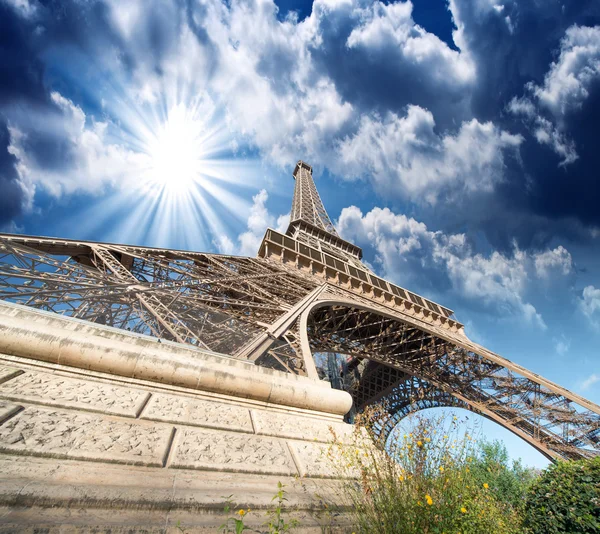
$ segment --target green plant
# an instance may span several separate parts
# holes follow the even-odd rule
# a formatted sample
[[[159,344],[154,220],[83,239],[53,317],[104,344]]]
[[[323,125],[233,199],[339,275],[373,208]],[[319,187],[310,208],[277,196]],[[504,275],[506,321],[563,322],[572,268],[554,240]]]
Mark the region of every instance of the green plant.
[[[564,533],[575,534],[600,533],[600,456],[592,459],[566,462],[561,461],[547,469],[538,480],[533,483],[527,494],[524,509],[524,515],[525,523],[534,534],[560,534]]]
[[[292,519],[287,522],[284,516],[284,504],[287,500],[286,495],[285,486],[280,482],[278,482],[278,490],[272,500],[273,501],[277,501],[275,509],[268,512],[269,520],[266,525],[270,534],[284,534],[290,532],[291,529],[299,525],[297,519]]]
[[[249,510],[239,509],[236,515],[239,517],[232,516],[227,518],[226,522],[221,525],[218,529],[223,533],[230,533],[241,534],[246,530],[250,530],[250,528],[244,524],[244,516],[251,511]],[[229,495],[228,497],[223,497],[226,501],[224,508],[224,513],[229,514],[234,506],[234,503],[232,499],[233,495]]]
[[[498,500],[517,509],[521,508],[527,491],[532,482],[537,478],[536,470],[523,466],[520,460],[511,462],[505,445],[497,440],[492,442],[481,441],[477,445],[474,458],[469,467],[472,474],[480,486],[486,482]]]
[[[479,534],[483,532],[492,532],[496,534],[522,534],[521,521],[517,509],[501,499],[488,480],[473,473],[472,465],[477,464],[478,446],[468,431],[460,431],[465,427],[457,417],[417,415],[409,416],[409,429],[385,443],[371,436],[366,441],[360,429],[376,430],[387,410],[375,409],[366,412],[359,418],[357,439],[354,447],[336,446],[340,453],[337,468],[341,476],[350,476],[339,497],[346,502],[353,515],[355,532],[388,534],[445,533]]]
[[[300,523],[295,519],[286,520],[284,506],[287,501],[285,487],[281,482],[278,482],[278,490],[271,501],[276,501],[275,508],[267,511],[268,521],[263,525],[267,527],[268,534],[285,534],[291,532],[291,529],[297,527]],[[225,522],[219,527],[219,531],[227,534],[231,533],[240,534],[246,531],[250,531],[258,533],[265,534],[265,531],[255,530],[245,524],[245,518],[252,510],[240,508],[234,515],[227,518]],[[235,504],[233,500],[233,495],[223,497],[225,500],[224,513],[229,514],[235,508]],[[178,522],[177,527],[180,528]]]

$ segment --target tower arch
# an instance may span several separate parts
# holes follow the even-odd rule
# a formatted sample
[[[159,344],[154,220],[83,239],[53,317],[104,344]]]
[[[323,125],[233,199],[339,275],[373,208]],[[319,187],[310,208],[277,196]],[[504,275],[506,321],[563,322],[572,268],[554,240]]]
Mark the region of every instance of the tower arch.
[[[412,411],[437,406],[453,406],[465,408],[499,424],[527,442],[549,459],[588,457],[595,455],[600,417],[597,409],[590,409],[588,401],[549,381],[475,344],[464,335],[449,335],[410,317],[403,317],[374,303],[366,303],[348,296],[341,296],[338,289],[329,292],[325,291],[301,313],[299,323],[301,352],[305,361],[312,358],[312,352],[335,352],[350,355],[349,365],[362,365],[359,382],[350,390],[357,410],[377,402],[386,401],[391,418],[382,431],[389,432],[398,421]]]

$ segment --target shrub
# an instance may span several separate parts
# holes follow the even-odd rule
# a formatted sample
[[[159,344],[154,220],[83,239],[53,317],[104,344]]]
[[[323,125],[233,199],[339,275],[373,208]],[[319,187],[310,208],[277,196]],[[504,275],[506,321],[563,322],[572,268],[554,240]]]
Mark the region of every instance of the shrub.
[[[532,482],[537,478],[537,471],[523,466],[520,460],[510,462],[508,452],[505,445],[497,440],[492,442],[483,441],[478,443],[476,455],[470,467],[471,472],[480,485],[487,482],[489,486],[499,501],[506,503],[516,509],[521,509],[527,491]]]
[[[566,462],[562,461],[548,468],[537,481],[533,483],[527,494],[524,509],[524,515],[525,523],[534,534],[560,534],[564,533],[575,534],[600,533],[600,456],[590,460],[583,460]]]
[[[365,533],[397,534],[459,532],[465,534],[488,532],[498,534],[522,533],[520,518],[515,508],[499,498],[498,493],[481,474],[474,474],[472,468],[477,462],[477,446],[467,431],[460,433],[458,417],[439,416],[432,418],[422,414],[411,416],[411,430],[387,443],[382,443],[374,438],[366,444],[359,441],[355,448],[346,448],[341,462],[345,469],[354,470],[359,476],[358,481],[348,481],[340,498],[345,499],[353,515],[355,531]],[[372,420],[379,420],[381,412],[370,412],[361,417],[357,425],[373,429]]]

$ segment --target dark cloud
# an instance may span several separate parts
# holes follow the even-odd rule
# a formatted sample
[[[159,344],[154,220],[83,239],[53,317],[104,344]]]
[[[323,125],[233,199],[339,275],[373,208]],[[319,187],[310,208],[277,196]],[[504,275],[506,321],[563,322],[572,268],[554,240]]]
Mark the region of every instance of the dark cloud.
[[[477,82],[473,85],[470,102],[472,115],[482,121],[490,121],[509,132],[522,135],[524,139],[517,158],[505,158],[504,180],[497,185],[493,193],[475,193],[461,206],[443,203],[435,207],[435,211],[421,214],[423,219],[452,231],[468,231],[471,235],[482,234],[495,247],[506,252],[511,250],[516,239],[520,246],[528,248],[542,247],[562,239],[581,241],[590,240],[590,226],[600,226],[600,184],[597,178],[600,164],[600,153],[595,142],[598,121],[600,117],[600,82],[588,88],[589,95],[579,108],[574,108],[560,123],[560,133],[573,143],[579,157],[574,163],[560,166],[562,158],[547,144],[540,144],[520,117],[510,113],[507,108],[512,98],[528,95],[527,84],[542,85],[552,63],[558,60],[567,29],[575,25],[591,27],[600,24],[600,3],[588,0],[568,3],[553,1],[502,2],[497,8],[470,0],[453,0],[452,9],[462,31],[461,46],[471,54],[477,66]]]
[[[62,45],[69,45],[92,54],[101,55],[109,50],[114,52],[116,57],[125,68],[132,70],[135,66],[135,59],[110,20],[108,6],[101,0],[90,0],[86,2],[80,2],[76,0],[39,0],[40,6],[34,18],[36,29],[46,48]]]
[[[35,26],[25,19],[17,14],[14,9],[4,3],[0,3],[0,106],[16,100],[29,100],[38,103],[47,101],[45,89],[43,83],[44,68],[42,62],[37,58],[38,40],[34,32]]]
[[[579,111],[568,116],[565,129],[574,141],[579,157],[576,161],[565,167],[559,166],[560,158],[550,153],[548,149],[538,144],[530,143],[523,155],[525,167],[536,177],[530,188],[530,207],[537,212],[552,218],[563,217],[576,217],[585,224],[600,226],[600,180],[598,179],[600,166],[600,152],[598,148],[598,126],[600,122],[600,80],[591,87],[590,94]]]
[[[455,76],[446,77],[440,70],[443,64],[442,51],[447,45],[441,41],[433,45],[434,50],[440,51],[432,57],[421,58],[404,56],[403,46],[389,36],[383,36],[378,44],[369,46],[360,44],[348,46],[348,38],[361,22],[361,15],[356,11],[345,6],[335,11],[315,5],[319,23],[319,31],[322,42],[311,51],[318,70],[325,73],[333,79],[337,90],[343,98],[365,113],[374,112],[383,113],[387,111],[402,112],[408,103],[432,110],[440,130],[455,126],[463,120],[470,118],[469,106],[470,90],[468,82],[459,82]],[[407,39],[419,39],[419,32],[403,27],[397,31],[398,36],[408,31]],[[452,54],[459,54],[452,49]]]
[[[278,19],[283,20],[294,12],[297,16],[298,20],[302,20],[308,16],[309,16],[312,10],[312,0],[276,0],[275,4],[276,4],[279,10],[278,13]]]
[[[8,148],[10,141],[8,129],[5,123],[0,122],[0,228],[6,225],[21,213],[22,207],[26,200],[26,193],[21,184],[16,168],[17,161],[16,157],[8,152]]]
[[[454,14],[464,28],[464,43],[477,64],[478,80],[473,92],[472,107],[474,114],[481,120],[497,120],[513,96],[522,93],[524,85],[529,82],[541,83],[560,46],[560,42],[568,28],[574,24],[593,25],[600,23],[600,4],[594,0],[580,0],[576,2],[529,0],[522,2],[514,0],[498,3],[502,8],[499,12],[489,4],[487,9],[482,9],[482,2],[470,0],[453,0]]]
[[[27,194],[16,168],[17,158],[9,152],[10,138],[7,119],[4,112],[9,105],[22,106],[33,105],[37,107],[47,105],[48,101],[43,81],[44,67],[37,57],[35,37],[33,35],[33,26],[21,17],[8,5],[0,2],[0,174],[0,227],[4,226],[20,215],[28,200]]]
[[[48,172],[55,172],[65,168],[69,168],[76,159],[76,148],[73,143],[64,132],[50,131],[41,131],[36,129],[32,129],[27,131],[26,135],[19,143],[20,148],[28,154],[30,162],[38,168],[43,169]]]

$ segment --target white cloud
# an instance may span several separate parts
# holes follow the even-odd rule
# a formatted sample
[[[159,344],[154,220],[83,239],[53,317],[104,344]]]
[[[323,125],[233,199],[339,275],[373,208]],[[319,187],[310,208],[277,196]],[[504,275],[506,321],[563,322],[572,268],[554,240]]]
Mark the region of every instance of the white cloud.
[[[541,278],[560,277],[571,272],[570,254],[563,247],[537,252],[524,252],[515,245],[511,255],[496,251],[486,254],[475,252],[464,234],[448,234],[429,230],[425,224],[403,215],[396,215],[388,209],[375,208],[364,215],[359,208],[352,206],[343,210],[338,221],[338,228],[343,237],[365,247],[372,248],[385,276],[398,282],[410,286],[430,287],[432,291],[439,293],[452,293],[483,307],[501,316],[523,318],[528,322],[541,328],[546,328],[543,318],[527,297],[530,286]]]
[[[415,24],[412,18],[412,3],[408,1],[385,4],[380,2],[374,2],[360,11],[360,24],[352,30],[347,40],[348,48],[364,47],[370,51],[383,51],[388,53],[391,66],[396,61],[423,65],[423,75],[431,78],[441,85],[467,86],[475,82],[476,75],[474,63],[468,55],[451,49],[435,35]]]
[[[148,160],[146,155],[129,150],[120,145],[110,143],[107,138],[108,123],[89,121],[81,108],[57,92],[52,92],[51,99],[56,107],[56,111],[29,112],[26,119],[18,116],[16,121],[9,122],[9,129],[11,136],[10,153],[17,157],[18,161],[17,167],[24,183],[41,186],[55,196],[77,192],[99,192],[105,185],[135,179],[143,169],[148,168]]]
[[[593,325],[600,328],[600,288],[595,288],[592,284],[584,288],[581,299],[579,301],[580,308]]]
[[[404,117],[391,113],[382,119],[372,113],[380,101],[377,84],[369,84],[362,91],[372,91],[374,104],[364,105],[363,95],[349,95],[343,75],[336,77],[328,62],[334,61],[333,50],[344,50],[339,62],[353,72],[353,60],[367,66],[366,74],[380,72],[400,72],[413,85],[412,96],[426,86],[433,107],[441,99],[468,108],[469,95],[476,81],[475,65],[467,51],[456,51],[412,20],[412,2],[314,1],[311,15],[299,23],[293,16],[280,21],[273,0],[250,0],[242,2],[192,2],[185,10],[176,3],[158,3],[149,9],[143,1],[108,0],[107,22],[111,24],[115,38],[98,35],[88,36],[98,68],[110,72],[124,95],[103,95],[103,112],[123,122],[123,139],[147,127],[147,120],[182,102],[194,104],[196,95],[207,95],[223,113],[230,146],[250,145],[271,163],[285,167],[302,156],[317,167],[327,167],[341,175],[367,176],[373,173],[377,184],[418,198],[426,190],[429,203],[456,187],[461,192],[491,190],[503,177],[506,153],[517,149],[522,138],[506,133],[490,122],[480,123],[475,119],[449,126],[455,130],[449,133],[440,112],[450,106],[438,105],[435,112],[413,105]],[[61,109],[63,126],[55,125],[53,135],[62,128],[72,158],[73,172],[54,172],[34,161],[25,141],[30,132],[43,129],[48,116],[37,116],[35,128],[22,117],[13,120],[14,150],[23,164],[23,172],[58,195],[79,190],[94,191],[145,165],[137,159],[135,142],[129,146],[113,142],[108,134],[114,124],[88,118],[78,106],[60,96],[54,102]],[[10,0],[23,6],[31,5],[23,0]]]
[[[581,385],[580,389],[583,391],[587,390],[593,385],[600,381],[600,376],[595,374],[591,374],[590,376],[581,383]]]
[[[253,197],[253,204],[251,208],[251,212],[247,222],[248,230],[240,235],[238,238],[240,244],[239,251],[240,255],[252,256],[256,255],[265,231],[269,226],[273,226],[274,218],[268,211],[265,204],[268,198],[267,192],[263,189],[258,194]]]
[[[429,111],[417,106],[409,106],[404,118],[390,112],[384,119],[374,116],[366,116],[362,118],[358,132],[342,141],[338,149],[341,167],[348,177],[354,177],[371,174],[380,187],[387,189],[399,187],[414,200],[424,199],[431,204],[436,202],[442,190],[450,188],[466,192],[479,191],[491,191],[495,185],[503,180],[505,165],[505,151],[517,151],[522,138],[499,129],[490,122],[480,124],[476,119],[463,123],[455,135],[449,134],[441,135],[436,133],[434,116]]]
[[[247,230],[240,234],[237,238],[237,243],[235,243],[226,235],[219,236],[213,243],[222,254],[233,254],[253,257],[256,256],[265,233],[266,229],[270,227],[282,233],[286,231],[290,218],[290,214],[279,215],[278,217],[269,212],[266,206],[268,198],[267,190],[263,189],[253,196],[253,202],[247,222]]]
[[[561,117],[571,110],[579,108],[589,95],[589,88],[594,81],[600,78],[600,26],[588,27],[574,25],[567,29],[566,34],[561,43],[560,55],[557,61],[552,63],[542,85],[531,87],[532,93],[538,100],[540,104],[548,109],[557,117]]]
[[[228,235],[223,234],[216,237],[213,241],[213,245],[215,246],[219,253],[228,255],[232,255],[236,254],[236,246]]]
[[[273,3],[257,0],[252,7],[245,3],[232,3],[229,10],[222,12],[210,9],[206,28],[217,49],[220,61],[210,84],[211,90],[219,96],[220,102],[227,109],[229,124],[253,143],[275,164],[288,165],[300,155],[320,161],[331,145],[330,141],[350,120],[354,112],[352,105],[342,99],[332,81],[324,74],[319,72],[313,64],[309,47],[315,44],[317,23],[313,18],[297,24],[292,20],[278,21]]]
[[[258,148],[274,164],[284,166],[301,156],[317,166],[327,166],[344,177],[349,170],[346,164],[352,159],[350,172],[365,175],[384,162],[370,160],[368,156],[349,158],[349,152],[368,137],[372,128],[389,136],[388,143],[393,143],[396,129],[409,128],[405,152],[396,156],[403,161],[396,164],[395,171],[405,178],[402,183],[410,193],[422,190],[416,174],[423,169],[425,182],[432,182],[430,197],[437,195],[435,185],[456,186],[465,190],[491,189],[504,173],[503,151],[516,148],[522,139],[500,130],[491,123],[464,122],[455,134],[440,134],[432,132],[435,126],[432,112],[416,107],[422,114],[402,118],[392,115],[379,126],[376,118],[360,120],[363,110],[343,97],[330,72],[314,59],[317,54],[328,55],[327,46],[334,46],[331,27],[345,28],[343,35],[335,35],[350,50],[367,49],[369,57],[389,58],[390,49],[394,55],[394,60],[411,69],[440,95],[454,91],[462,99],[475,81],[475,68],[468,55],[451,49],[437,37],[415,24],[411,15],[411,2],[399,2],[387,5],[377,1],[367,6],[358,0],[331,2],[316,0],[311,15],[299,24],[292,18],[277,20],[274,4],[267,0],[256,0],[248,2],[232,2],[229,6],[208,4],[201,20],[215,50],[209,57],[216,58],[212,77],[206,80],[206,89],[218,97],[218,103],[227,110],[228,126]],[[206,57],[206,52],[189,43],[167,58],[165,70],[175,79],[181,57]],[[118,17],[125,36],[136,11],[128,7]],[[414,157],[417,161],[413,171],[406,160]],[[153,75],[144,71],[145,87]],[[158,82],[149,93],[154,94],[162,88]],[[439,155],[432,160],[430,170],[427,160],[434,152]]]
[[[580,108],[588,97],[591,85],[600,78],[600,26],[588,27],[574,25],[567,29],[560,47],[560,54],[556,62],[552,62],[541,86],[531,82],[526,85],[526,89],[530,96],[514,97],[508,105],[508,111],[525,118],[538,142],[550,146],[561,158],[561,166],[567,165],[577,160],[578,156],[574,142],[570,140],[565,132],[565,118],[571,112]],[[544,117],[548,113],[550,118]]]
[[[37,11],[37,6],[35,1],[25,0],[0,0],[0,1],[5,3],[12,7],[24,17],[27,18],[33,17]]]
[[[531,130],[538,143],[547,145],[554,150],[554,152],[562,158],[560,165],[565,166],[577,160],[578,156],[574,142],[551,121],[539,114],[536,106],[530,98],[526,97],[514,97],[509,103],[507,107],[508,111],[515,115],[519,115],[523,117]]]
[[[547,279],[554,273],[558,272],[560,274],[567,275],[573,272],[573,261],[571,255],[564,247],[559,245],[554,250],[547,250],[536,255],[534,259],[534,263],[536,271],[539,277]]]
[[[569,352],[571,344],[571,341],[561,334],[560,338],[553,337],[553,341],[555,346],[555,349],[558,355],[563,356]]]

